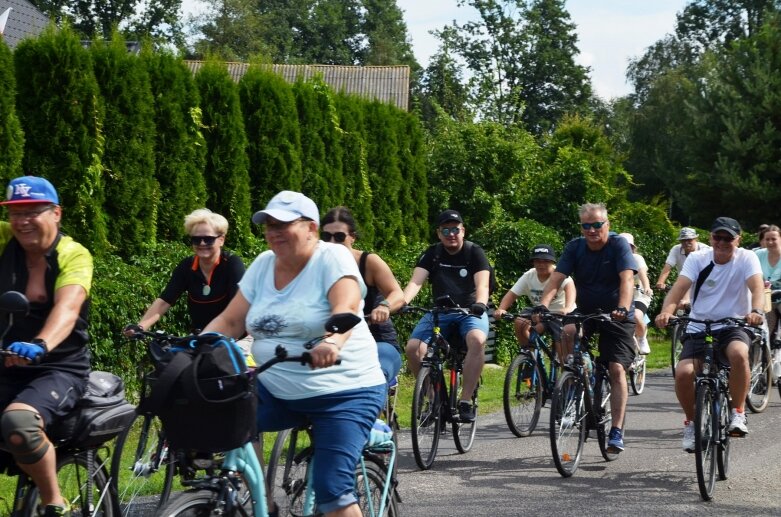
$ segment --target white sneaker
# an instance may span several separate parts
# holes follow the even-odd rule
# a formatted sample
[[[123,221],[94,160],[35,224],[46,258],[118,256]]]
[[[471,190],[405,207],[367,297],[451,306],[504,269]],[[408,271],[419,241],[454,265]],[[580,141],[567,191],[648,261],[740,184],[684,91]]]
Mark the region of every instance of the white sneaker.
[[[693,421],[689,421],[685,423],[683,434],[682,445],[682,449],[686,452],[691,453],[695,452],[695,427]]]
[[[727,431],[731,436],[745,436],[748,432],[747,425],[747,421],[745,413],[739,413],[733,408],[730,422]]]
[[[638,340],[638,345],[639,353],[642,355],[646,355],[650,354],[651,351],[650,346],[646,337],[644,336]]]

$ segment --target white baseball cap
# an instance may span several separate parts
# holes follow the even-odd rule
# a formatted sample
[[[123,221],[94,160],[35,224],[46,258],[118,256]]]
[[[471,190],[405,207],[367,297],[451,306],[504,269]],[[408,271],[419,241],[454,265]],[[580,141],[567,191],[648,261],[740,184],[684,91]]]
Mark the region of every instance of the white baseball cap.
[[[302,217],[314,221],[319,227],[319,211],[315,203],[309,198],[302,193],[291,191],[281,191],[270,200],[264,209],[257,212],[252,216],[252,223],[259,224],[265,223],[269,216],[281,222],[290,222]]]

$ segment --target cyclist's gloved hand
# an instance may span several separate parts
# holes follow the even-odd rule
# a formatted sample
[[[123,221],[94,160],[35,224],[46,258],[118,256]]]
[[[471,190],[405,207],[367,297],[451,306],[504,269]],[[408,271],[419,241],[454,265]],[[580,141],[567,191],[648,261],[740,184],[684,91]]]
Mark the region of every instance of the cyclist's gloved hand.
[[[140,333],[144,330],[142,326],[137,324],[127,324],[123,329],[123,334],[127,337],[131,337],[138,333]]]
[[[538,305],[533,308],[533,313],[536,314],[545,314],[550,312],[547,306],[543,305]]]
[[[6,348],[9,351],[36,364],[46,355],[47,351],[44,345],[38,343],[20,342],[14,342]]]
[[[486,304],[477,302],[471,305],[470,311],[473,315],[477,316],[481,316],[486,312],[487,308]]]

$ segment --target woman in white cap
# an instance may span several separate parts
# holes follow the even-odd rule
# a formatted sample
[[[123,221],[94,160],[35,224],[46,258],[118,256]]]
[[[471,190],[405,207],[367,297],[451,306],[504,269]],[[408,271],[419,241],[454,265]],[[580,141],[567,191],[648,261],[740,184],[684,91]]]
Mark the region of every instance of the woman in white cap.
[[[272,358],[277,345],[283,345],[290,355],[301,355],[305,342],[322,334],[326,320],[333,314],[348,312],[362,317],[361,302],[366,291],[356,262],[349,250],[340,244],[322,242],[318,236],[319,216],[318,208],[312,200],[298,192],[282,191],[271,199],[265,209],[253,214],[252,222],[264,225],[264,234],[270,248],[255,259],[239,284],[239,291],[226,309],[205,328],[203,332],[220,332],[237,338],[247,331],[254,337],[252,351],[256,362],[260,364]],[[386,384],[378,359],[376,344],[365,321],[361,320],[351,331],[323,339],[310,350],[312,367],[293,363],[281,363],[266,371],[258,380],[258,431],[276,431],[311,422],[314,436],[314,489],[318,509],[328,516],[361,516],[354,493],[354,470],[385,397]]]
[[[637,272],[634,277],[635,287],[634,294],[635,316],[636,325],[635,334],[638,346],[639,353],[645,355],[649,354],[651,350],[647,340],[647,325],[645,321],[645,316],[650,305],[653,292],[650,287],[650,283],[647,275],[648,269],[647,263],[643,257],[637,253],[633,235],[628,233],[622,233],[618,235],[624,238],[630,245],[634,257],[637,264]]]

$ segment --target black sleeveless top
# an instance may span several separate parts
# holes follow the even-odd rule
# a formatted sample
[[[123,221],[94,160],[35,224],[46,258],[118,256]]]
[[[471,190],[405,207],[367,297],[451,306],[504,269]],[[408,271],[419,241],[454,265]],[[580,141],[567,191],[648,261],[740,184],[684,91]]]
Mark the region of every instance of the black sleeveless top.
[[[370,252],[364,251],[361,256],[359,262],[359,270],[362,277],[367,288],[367,293],[364,299],[364,315],[369,316],[374,308],[376,308],[384,298],[376,286],[368,284],[366,280],[366,263]],[[393,345],[398,349],[399,347],[396,329],[390,319],[382,323],[376,324],[369,324],[370,330],[376,342],[386,342]]]

